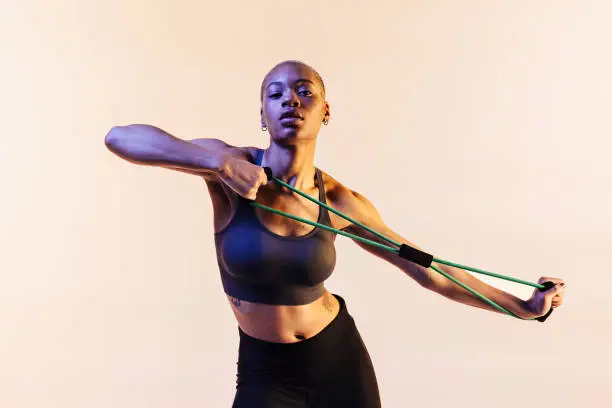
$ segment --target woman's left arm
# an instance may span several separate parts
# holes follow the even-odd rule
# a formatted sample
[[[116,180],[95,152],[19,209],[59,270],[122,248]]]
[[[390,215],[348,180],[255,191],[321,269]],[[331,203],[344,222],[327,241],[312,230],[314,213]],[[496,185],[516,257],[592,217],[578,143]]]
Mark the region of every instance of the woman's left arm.
[[[538,282],[552,281],[556,285],[544,292],[535,289],[530,299],[524,300],[502,290],[489,285],[462,269],[434,262],[432,264],[494,302],[522,318],[535,318],[545,315],[551,307],[556,308],[562,304],[565,286],[565,282],[561,279],[549,277],[541,277]],[[354,240],[361,247],[372,254],[389,262],[397,267],[423,287],[460,303],[502,313],[498,310],[437,272],[432,269],[421,266],[407,260],[394,253]],[[350,190],[343,194],[340,200],[341,211],[350,217],[398,243],[408,245],[419,250],[423,250],[389,228],[383,221],[379,213],[373,204],[361,194]],[[384,244],[391,245],[358,225],[352,224],[342,229],[346,232]]]

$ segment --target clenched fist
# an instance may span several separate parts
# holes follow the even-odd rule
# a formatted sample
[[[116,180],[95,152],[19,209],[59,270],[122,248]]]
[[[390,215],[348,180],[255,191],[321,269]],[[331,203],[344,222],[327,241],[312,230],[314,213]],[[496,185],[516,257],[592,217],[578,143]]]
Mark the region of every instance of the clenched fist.
[[[530,299],[528,299],[526,303],[527,313],[529,317],[536,318],[546,315],[551,308],[554,309],[562,305],[566,284],[562,279],[549,277],[541,277],[538,281],[539,285],[545,282],[551,282],[555,285],[547,290],[541,291],[539,289],[535,289]]]
[[[264,185],[269,181],[263,168],[253,164],[243,159],[228,155],[222,159],[222,164],[218,173],[218,178],[231,188],[234,192],[243,197],[250,200],[255,200],[260,186]]]

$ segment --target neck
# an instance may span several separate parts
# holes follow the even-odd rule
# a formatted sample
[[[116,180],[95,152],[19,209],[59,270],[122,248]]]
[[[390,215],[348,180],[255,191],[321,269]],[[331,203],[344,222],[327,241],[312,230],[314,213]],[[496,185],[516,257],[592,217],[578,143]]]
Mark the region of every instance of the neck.
[[[298,145],[284,146],[271,142],[270,146],[264,150],[261,167],[270,167],[275,177],[280,179],[295,188],[301,191],[305,191],[314,188],[314,181],[315,173],[314,164],[315,140],[308,143]]]

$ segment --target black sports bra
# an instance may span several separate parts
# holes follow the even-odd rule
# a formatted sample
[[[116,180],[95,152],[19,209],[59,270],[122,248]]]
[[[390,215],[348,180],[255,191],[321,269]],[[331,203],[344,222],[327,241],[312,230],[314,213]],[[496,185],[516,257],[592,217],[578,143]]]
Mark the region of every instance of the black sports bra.
[[[268,304],[297,305],[310,303],[320,297],[324,291],[324,282],[333,272],[336,261],[336,253],[334,244],[336,233],[316,227],[304,236],[282,236],[269,231],[257,218],[254,207],[250,205],[247,199],[237,195],[237,208],[229,224],[222,230],[215,234],[216,253],[224,290],[228,295],[245,301]],[[326,203],[326,198],[321,171],[315,167],[315,174],[319,190],[319,201]],[[320,206],[318,223],[331,226],[328,210]],[[261,165],[263,150],[259,150],[255,164]]]

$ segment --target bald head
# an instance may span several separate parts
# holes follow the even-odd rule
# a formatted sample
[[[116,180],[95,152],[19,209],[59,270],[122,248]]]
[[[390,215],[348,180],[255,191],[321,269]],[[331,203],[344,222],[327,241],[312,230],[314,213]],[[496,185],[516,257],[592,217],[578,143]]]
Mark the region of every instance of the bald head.
[[[309,65],[303,62],[295,60],[287,60],[277,64],[267,73],[262,82],[260,92],[260,101],[263,100],[263,96],[266,85],[269,77],[279,69],[288,66],[293,66],[302,68],[311,71],[316,80],[319,84],[322,90],[323,97],[325,97],[325,87],[322,79],[318,72],[313,68]]]

